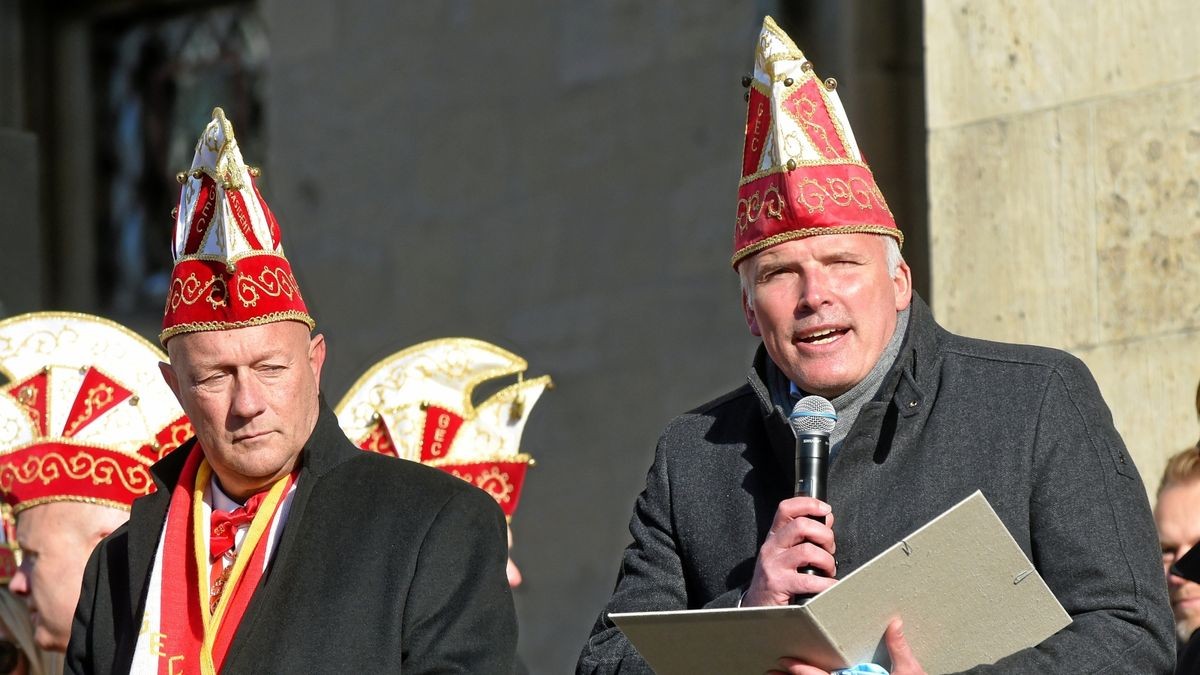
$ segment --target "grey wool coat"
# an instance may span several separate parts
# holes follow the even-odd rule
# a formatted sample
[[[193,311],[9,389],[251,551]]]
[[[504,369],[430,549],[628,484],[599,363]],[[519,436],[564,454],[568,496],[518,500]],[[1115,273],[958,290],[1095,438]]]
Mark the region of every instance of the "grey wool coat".
[[[865,405],[830,467],[827,495],[835,516],[836,563],[842,577],[975,491],[980,489],[1071,616],[1071,624],[1041,644],[971,673],[1171,673],[1174,663],[1175,639],[1157,538],[1144,487],[1090,373],[1078,359],[1058,350],[987,342],[953,335],[936,324],[927,306],[914,295],[905,342],[878,395]],[[580,673],[649,673],[648,667],[607,616],[612,612],[734,607],[750,582],[757,555],[780,501],[792,495],[794,440],[783,410],[772,404],[764,382],[768,358],[761,346],[745,385],[672,421],[661,436],[645,488],[636,501],[630,526],[633,542],[624,553],[616,588],[585,644],[576,670]]]
[[[343,435],[333,412],[322,402],[317,424],[301,455],[295,495],[279,544],[230,645],[222,673],[478,673],[508,675],[513,671],[517,633],[514,605],[505,575],[506,541],[504,516],[493,499],[484,492],[440,470],[360,450]],[[100,543],[88,563],[66,658],[66,673],[128,673],[138,637],[154,555],[171,495],[193,442],[188,442],[151,467],[158,490],[134,503],[129,522]]]

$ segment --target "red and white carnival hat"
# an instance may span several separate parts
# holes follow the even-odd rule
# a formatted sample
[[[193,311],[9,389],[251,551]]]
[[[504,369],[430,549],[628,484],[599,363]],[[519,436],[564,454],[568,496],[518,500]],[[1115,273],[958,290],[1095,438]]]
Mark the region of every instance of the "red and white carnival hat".
[[[811,64],[786,33],[767,16],[756,47],[754,74],[742,80],[749,90],[742,169],[739,184],[732,265],[761,250],[786,241],[819,234],[870,233],[890,235],[903,244],[903,236],[856,143],[832,78],[821,82]]]
[[[283,250],[279,225],[253,182],[259,171],[245,165],[232,129],[221,108],[214,108],[213,118],[198,141],[190,170],[176,175],[182,186],[173,239],[174,266],[159,339],[164,345],[169,338],[180,333],[237,328],[292,319],[315,328]]]
[[[534,463],[530,455],[520,452],[520,439],[531,409],[546,388],[553,385],[548,375],[524,380],[527,361],[490,343],[467,338],[448,338],[421,343],[391,355],[371,367],[348,391],[336,408],[341,427],[360,448],[438,467],[491,493],[509,519],[516,510],[527,467]],[[518,379],[476,406],[471,402],[475,388],[482,382],[515,375]]]
[[[21,315],[0,322],[0,372],[7,382],[0,388],[0,492],[15,513],[51,501],[78,501],[128,509],[133,500],[154,490],[148,467],[192,436],[193,429],[161,375],[157,365],[167,357],[153,345],[119,324],[87,314],[41,312]]]

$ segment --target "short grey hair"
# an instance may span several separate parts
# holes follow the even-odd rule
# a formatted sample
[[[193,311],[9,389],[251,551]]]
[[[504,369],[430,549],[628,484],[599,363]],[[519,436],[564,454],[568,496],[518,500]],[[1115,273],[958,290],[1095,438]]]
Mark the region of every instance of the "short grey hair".
[[[885,241],[886,260],[889,276],[895,279],[900,263],[904,261],[898,240],[890,235],[879,234]],[[748,305],[753,308],[753,296],[751,292],[751,282],[748,276],[749,265],[743,264],[750,259],[746,257],[737,268],[742,293]]]

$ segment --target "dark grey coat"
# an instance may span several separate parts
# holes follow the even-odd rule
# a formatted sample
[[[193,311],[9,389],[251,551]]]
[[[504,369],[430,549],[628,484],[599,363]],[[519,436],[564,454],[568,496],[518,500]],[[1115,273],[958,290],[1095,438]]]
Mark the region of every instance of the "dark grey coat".
[[[505,574],[506,540],[504,517],[493,499],[482,491],[439,470],[358,450],[343,434],[332,411],[322,403],[319,420],[302,453],[296,491],[280,543],[230,646],[223,673],[366,673],[370,672],[511,674],[517,638],[514,607]],[[152,563],[171,493],[193,442],[187,443],[152,467],[158,491],[135,502],[129,523],[101,542],[88,563],[66,659],[67,673],[128,673],[141,622]]]
[[[876,399],[864,407],[829,470],[828,489],[835,520],[837,570],[842,577],[979,488],[1073,619],[1072,624],[1039,645],[972,673],[1171,673],[1175,640],[1156,533],[1143,484],[1117,432],[1092,376],[1078,359],[1062,351],[981,341],[952,335],[935,323],[926,305],[915,296],[905,342]],[[780,501],[792,495],[794,439],[782,410],[772,404],[764,383],[765,351],[760,347],[747,385],[673,420],[663,433],[630,526],[634,541],[625,551],[616,589],[583,649],[577,671],[583,673],[642,673],[650,670],[608,618],[608,613],[734,606],[750,582],[756,557]]]

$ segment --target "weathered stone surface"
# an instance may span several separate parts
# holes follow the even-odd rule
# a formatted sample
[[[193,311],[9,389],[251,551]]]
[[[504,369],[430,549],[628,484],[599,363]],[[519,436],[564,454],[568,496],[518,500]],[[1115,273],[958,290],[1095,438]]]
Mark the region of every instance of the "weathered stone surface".
[[[1155,487],[1165,458],[1196,438],[1195,390],[1200,366],[1200,210],[1200,75],[1199,4],[1168,0],[1028,3],[959,0],[925,4],[930,137],[930,201],[935,310],[943,324],[969,334],[1069,348],[1083,357],[1093,369],[1150,489]]]
[[[929,128],[937,129],[1000,115],[1042,108],[1085,97],[1093,92],[1096,13],[1075,0],[1051,0],[1028,2],[1021,0],[948,0],[926,4],[926,56]]]
[[[990,339],[1064,346],[1092,345],[1095,341],[1095,250],[1090,168],[1086,158],[1090,116],[1085,109],[1068,109],[935,131],[930,134],[930,228],[933,256],[934,310],[941,321],[952,330]]]
[[[1124,340],[1200,329],[1200,116],[1200,83],[1195,81],[1128,96],[1096,102],[1095,164],[1099,267],[1098,288],[1105,302],[1099,306],[1100,341]]]
[[[1030,111],[1102,96],[1131,92],[1200,76],[1200,40],[1196,40],[1196,26],[1200,24],[1200,3],[1183,0],[1102,0],[1086,3],[1069,0],[1029,2],[1022,0],[949,0],[926,3],[926,60],[930,127],[936,129],[998,116]]]
[[[1200,74],[1200,41],[1197,30],[1200,25],[1200,3],[1189,0],[1106,0],[1092,4],[1090,10],[1096,14],[1097,31],[1092,39],[1100,46],[1095,51],[1095,93],[1130,92],[1194,78]]]

